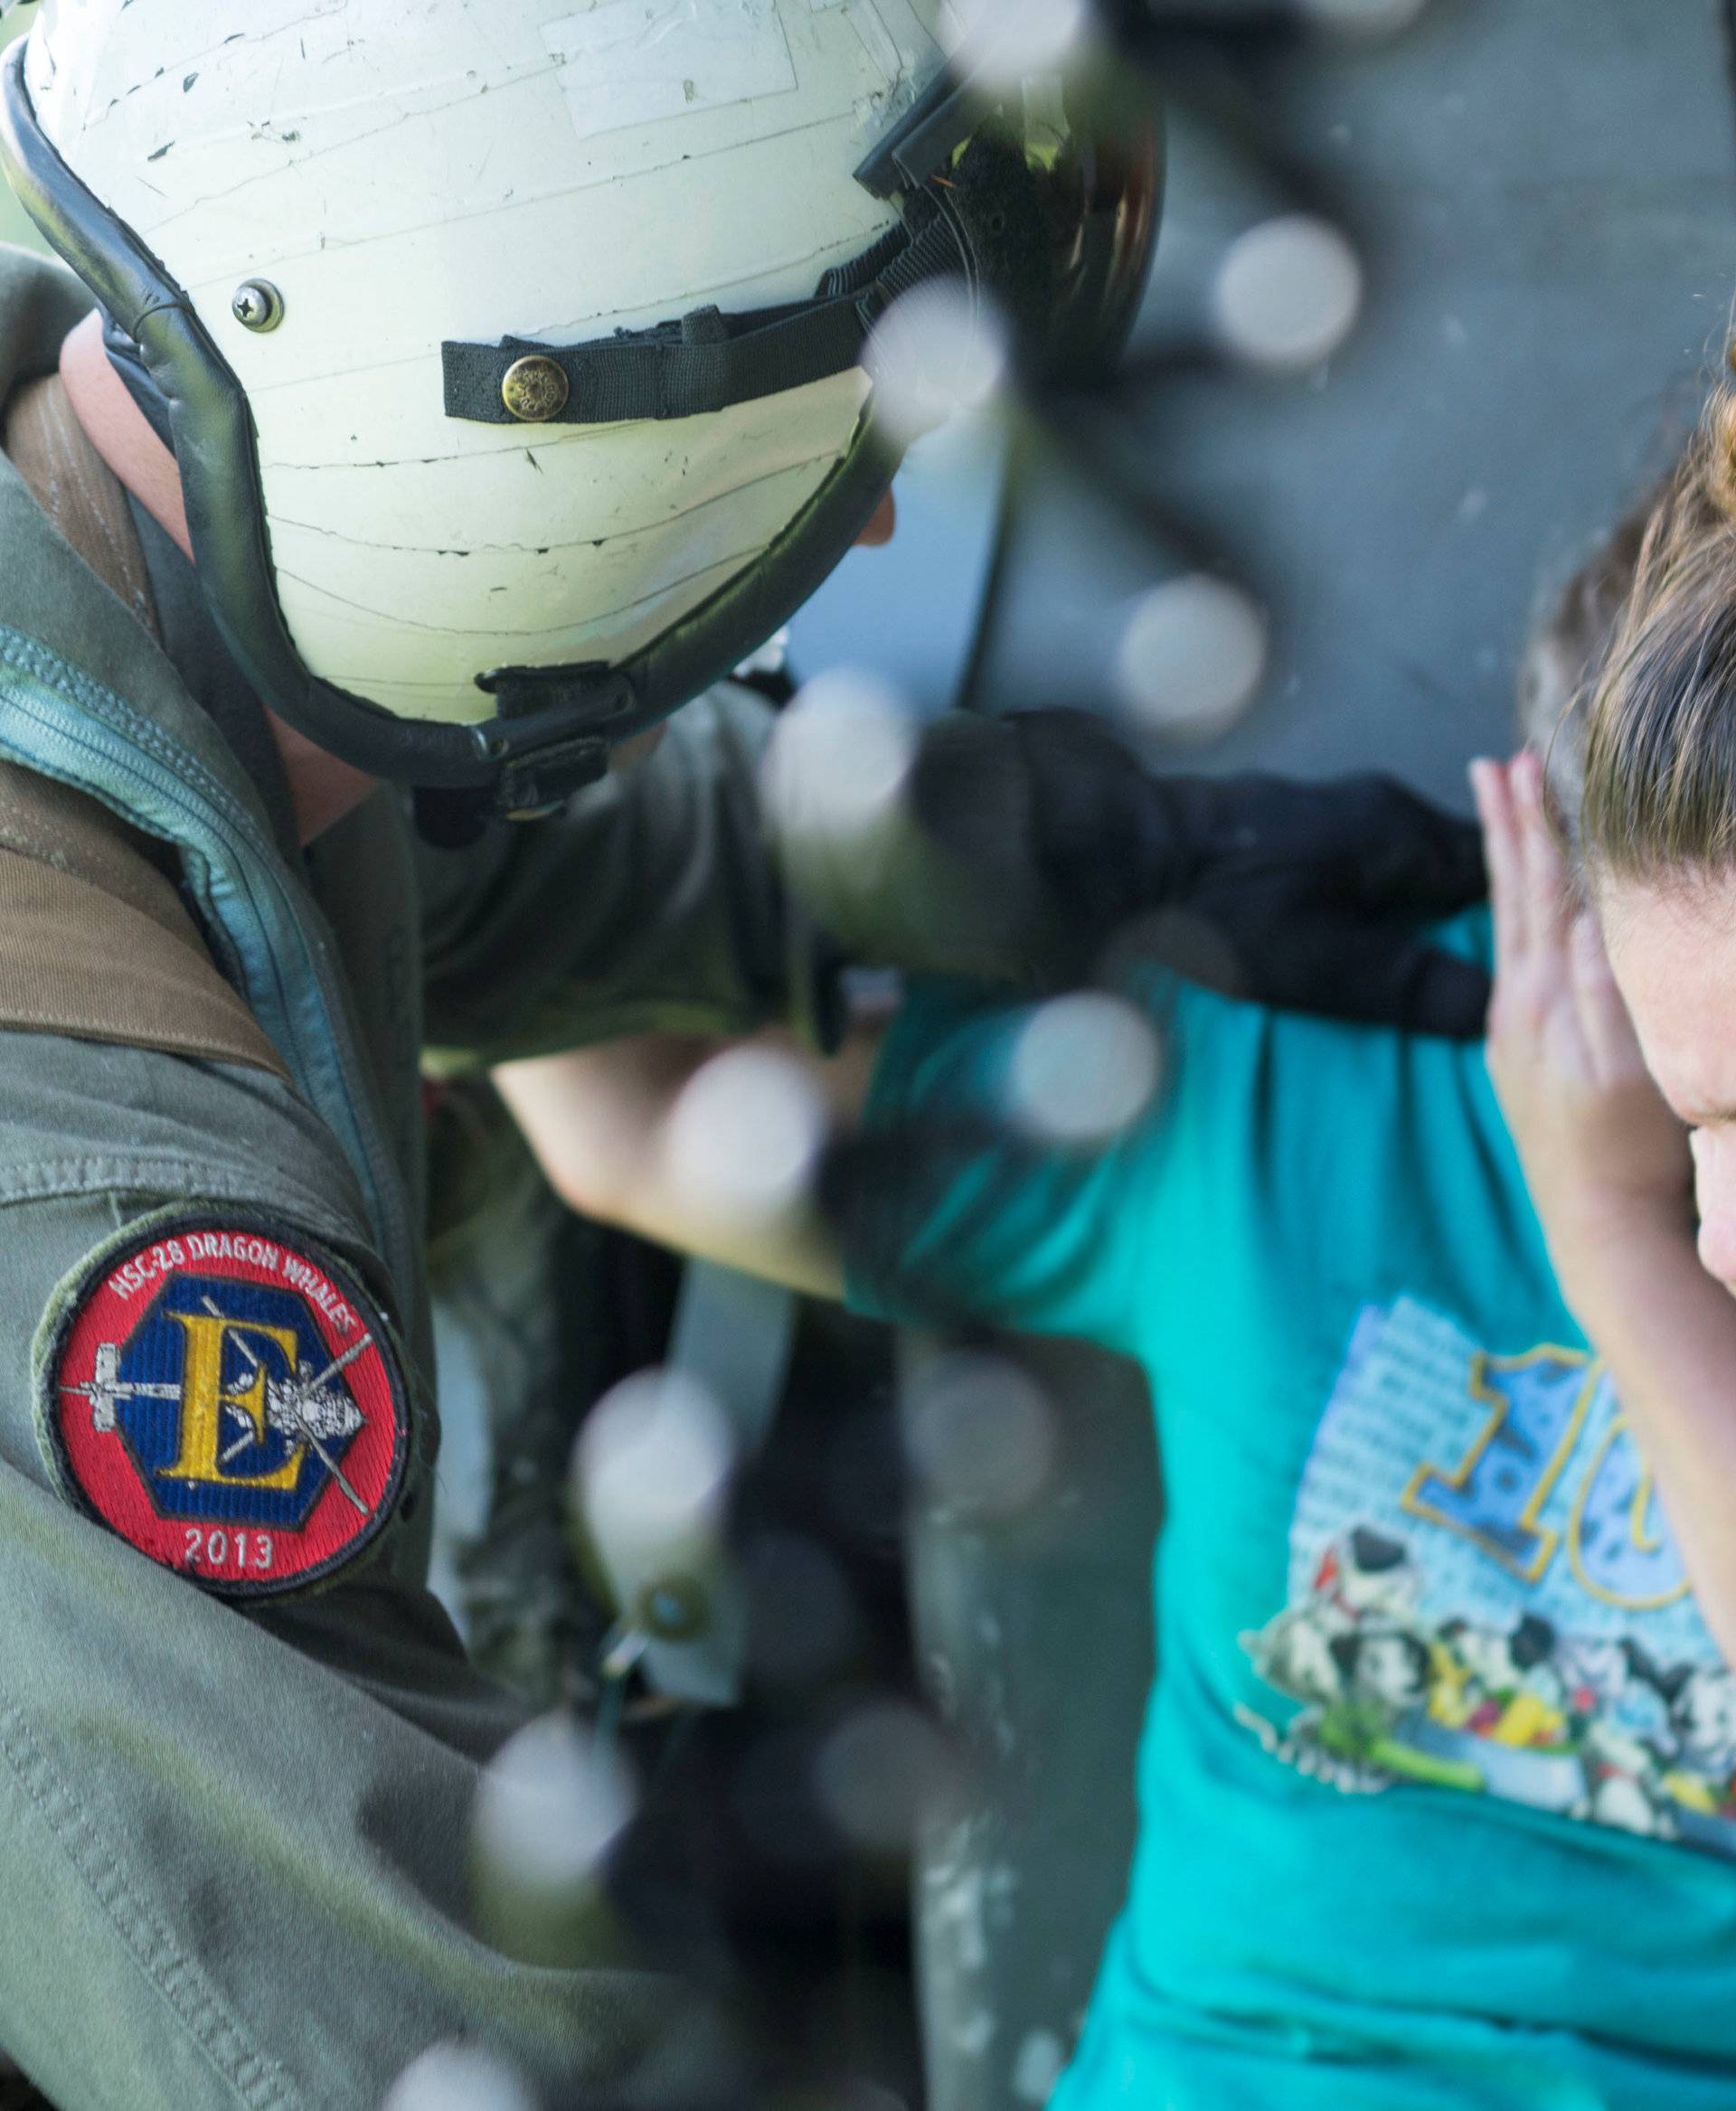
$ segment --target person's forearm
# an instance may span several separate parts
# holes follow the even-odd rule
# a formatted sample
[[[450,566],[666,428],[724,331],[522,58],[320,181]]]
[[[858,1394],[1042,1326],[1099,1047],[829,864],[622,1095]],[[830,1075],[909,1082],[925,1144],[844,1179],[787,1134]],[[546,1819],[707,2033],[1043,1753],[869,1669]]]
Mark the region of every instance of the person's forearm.
[[[601,1221],[630,1226],[634,1203],[655,1179],[658,1140],[670,1111],[694,1074],[724,1043],[699,1037],[647,1033],[495,1067],[494,1081],[554,1189],[571,1208]]]
[[[1660,1213],[1655,1222],[1633,1218],[1604,1233],[1583,1230],[1559,1259],[1564,1292],[1593,1345],[1605,1361],[1628,1423],[1656,1475],[1656,1488],[1707,1624],[1727,1658],[1736,1662],[1736,1301],[1700,1266],[1690,1225]]]
[[[496,1068],[495,1081],[556,1192],[575,1210],[671,1247],[824,1296],[841,1295],[841,1270],[831,1236],[807,1197],[797,1198],[788,1208],[762,1211],[733,1205],[728,1194],[709,1194],[702,1168],[683,1165],[669,1149],[670,1118],[696,1075],[732,1043],[651,1034]],[[830,1062],[816,1058],[791,1035],[772,1032],[757,1040],[790,1067],[793,1088],[819,1094],[833,1122],[848,1125],[858,1117],[872,1061],[873,1036],[861,1034]],[[720,1141],[752,1152],[756,1139],[725,1131]]]

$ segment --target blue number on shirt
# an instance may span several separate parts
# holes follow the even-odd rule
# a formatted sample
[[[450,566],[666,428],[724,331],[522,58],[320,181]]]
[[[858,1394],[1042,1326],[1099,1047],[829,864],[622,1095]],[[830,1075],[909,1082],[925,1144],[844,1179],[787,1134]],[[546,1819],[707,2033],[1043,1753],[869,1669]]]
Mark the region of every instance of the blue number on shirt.
[[[1537,1582],[1548,1566],[1562,1536],[1558,1529],[1539,1524],[1540,1515],[1571,1455],[1602,1375],[1583,1354],[1543,1345],[1516,1359],[1477,1355],[1471,1368],[1471,1394],[1491,1405],[1492,1414],[1456,1468],[1424,1464],[1401,1497],[1406,1510],[1467,1537],[1527,1583]]]
[[[1652,1469],[1640,1454],[1625,1420],[1618,1416],[1606,1432],[1581,1482],[1569,1522],[1566,1545],[1573,1571],[1586,1590],[1603,1602],[1633,1611],[1656,1609],[1685,1597],[1692,1586],[1656,1498]]]

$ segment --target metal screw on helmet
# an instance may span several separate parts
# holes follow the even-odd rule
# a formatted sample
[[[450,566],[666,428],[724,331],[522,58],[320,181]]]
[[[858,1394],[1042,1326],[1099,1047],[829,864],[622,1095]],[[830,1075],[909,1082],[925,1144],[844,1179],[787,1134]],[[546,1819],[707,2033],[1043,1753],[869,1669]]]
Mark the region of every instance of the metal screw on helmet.
[[[545,422],[556,417],[566,407],[571,388],[566,372],[557,361],[542,355],[527,355],[514,362],[501,380],[501,397],[505,408],[514,418],[524,422]]]
[[[237,320],[251,331],[261,333],[275,329],[281,321],[284,310],[282,296],[274,285],[263,279],[243,281],[231,297],[231,311]]]

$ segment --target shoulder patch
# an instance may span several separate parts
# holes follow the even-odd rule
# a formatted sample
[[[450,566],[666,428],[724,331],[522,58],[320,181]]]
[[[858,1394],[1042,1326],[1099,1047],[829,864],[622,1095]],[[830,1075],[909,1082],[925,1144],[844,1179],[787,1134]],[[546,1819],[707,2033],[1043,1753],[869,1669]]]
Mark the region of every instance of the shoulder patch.
[[[406,1390],[387,1326],[347,1270],[323,1249],[260,1219],[178,1215],[161,1219],[97,1254],[60,1293],[60,1315],[41,1369],[38,1424],[53,1469],[69,1495],[137,1550],[228,1597],[257,1597],[307,1586],[354,1559],[392,1515],[403,1479],[410,1437]]]

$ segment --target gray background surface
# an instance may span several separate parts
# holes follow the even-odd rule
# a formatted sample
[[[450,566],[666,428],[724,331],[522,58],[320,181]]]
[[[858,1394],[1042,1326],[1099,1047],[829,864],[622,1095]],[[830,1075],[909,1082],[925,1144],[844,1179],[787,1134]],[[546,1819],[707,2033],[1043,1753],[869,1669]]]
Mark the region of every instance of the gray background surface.
[[[1205,340],[1207,290],[1227,242],[1257,217],[1298,207],[1334,220],[1353,240],[1367,277],[1360,326],[1324,370],[1271,382],[1206,363],[1149,391],[1118,450],[1144,486],[1266,604],[1274,622],[1270,675],[1243,723],[1189,762],[1318,773],[1377,763],[1459,802],[1465,759],[1507,739],[1513,666],[1541,571],[1555,574],[1669,454],[1722,351],[1736,274],[1736,140],[1726,28],[1720,0],[1437,0],[1392,41],[1203,39],[1174,50],[1169,198],[1139,344],[1183,354]],[[987,693],[995,707],[1096,698],[1132,596],[1184,561],[1178,551],[1132,541],[1089,488],[1050,474],[1020,514],[1010,593]],[[981,495],[920,458],[910,472],[897,572],[926,582],[910,623],[888,638],[874,556],[854,557],[796,632],[804,663],[844,655],[904,671],[925,702],[941,697],[957,628],[935,612],[937,578],[969,597],[979,548]]]

